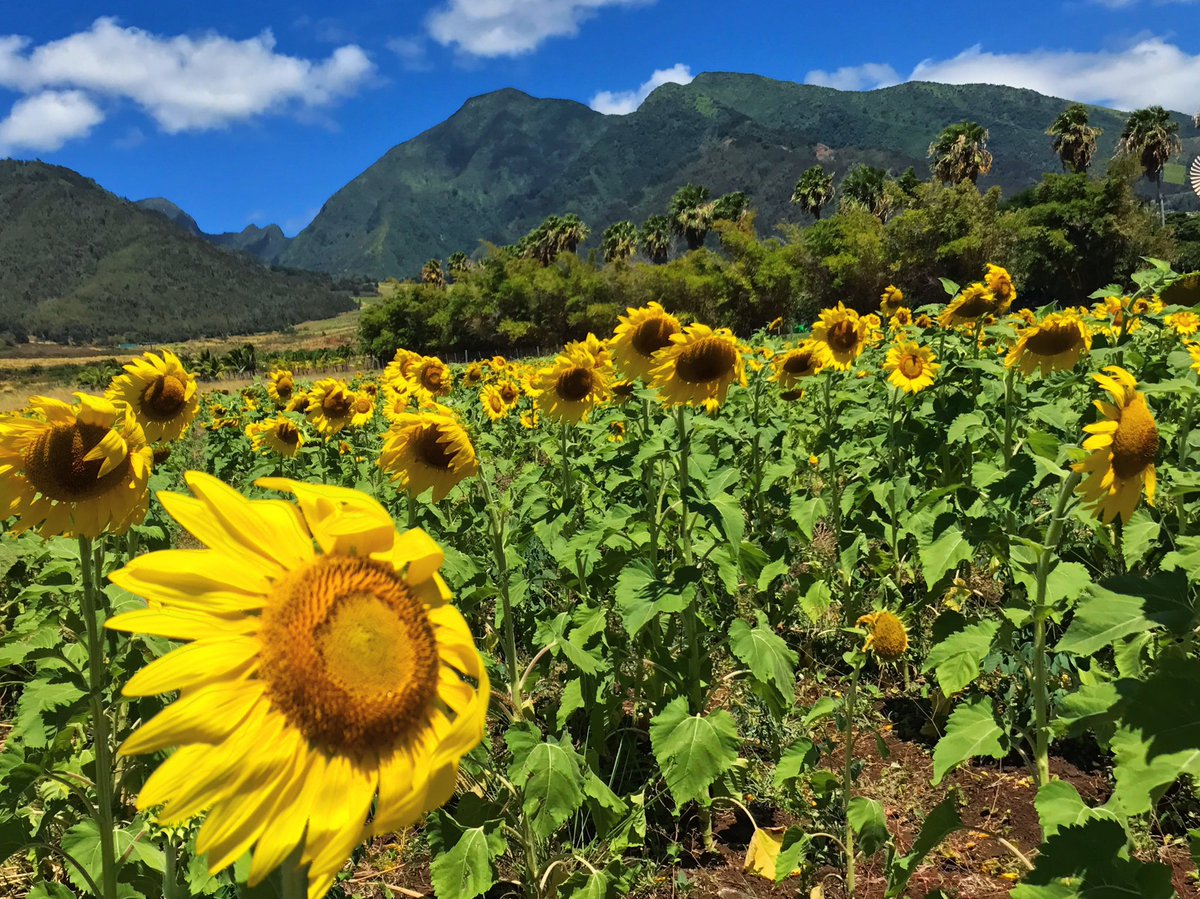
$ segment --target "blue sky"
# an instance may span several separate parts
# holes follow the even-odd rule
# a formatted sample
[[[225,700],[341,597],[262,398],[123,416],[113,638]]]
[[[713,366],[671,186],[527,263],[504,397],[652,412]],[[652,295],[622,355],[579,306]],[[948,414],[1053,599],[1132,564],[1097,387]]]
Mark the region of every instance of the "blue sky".
[[[249,223],[279,223],[292,235],[308,222],[327,198],[390,148],[447,118],[469,97],[511,85],[536,96],[571,98],[613,115],[631,111],[652,85],[706,71],[738,71],[859,90],[915,79],[1006,83],[1126,109],[1155,102],[1188,112],[1200,110],[1200,2],[1196,0],[1041,0],[997,3],[973,17],[962,3],[754,0],[346,0],[339,4],[309,0],[215,0],[189,4],[144,0],[44,0],[40,3],[5,3],[0,22],[0,157],[35,158],[69,166],[128,198],[167,196],[193,215],[206,231],[239,230]]]

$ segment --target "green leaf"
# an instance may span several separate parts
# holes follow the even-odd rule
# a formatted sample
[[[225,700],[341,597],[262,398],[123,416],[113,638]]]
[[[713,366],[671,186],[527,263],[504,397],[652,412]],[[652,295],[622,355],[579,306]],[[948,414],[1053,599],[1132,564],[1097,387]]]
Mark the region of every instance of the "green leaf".
[[[863,854],[869,857],[887,845],[890,839],[883,807],[878,801],[859,796],[851,799],[847,812],[847,819],[859,842]]]
[[[497,882],[493,861],[504,852],[505,842],[499,831],[487,832],[483,826],[466,829],[449,851],[438,855],[430,863],[430,875],[437,899],[473,899],[486,893]]]
[[[824,501],[819,497],[807,497],[797,494],[791,500],[789,515],[806,539],[811,541],[816,523],[829,512]]]
[[[1133,577],[1115,578],[1105,582],[1115,589],[1094,585],[1090,586],[1077,606],[1074,619],[1056,647],[1056,651],[1084,655],[1091,655],[1106,647],[1118,644],[1130,635],[1143,633],[1162,626],[1181,636],[1191,630],[1195,623],[1197,613],[1188,598],[1186,578],[1180,573],[1161,573],[1149,579]]]
[[[72,704],[83,698],[84,692],[70,683],[55,682],[45,679],[36,679],[26,684],[18,703],[16,720],[10,736],[20,739],[25,745],[35,748],[46,747],[53,729],[48,719],[55,710]]]
[[[771,629],[765,616],[760,611],[757,616],[758,624],[752,628],[742,619],[735,620],[730,628],[730,646],[734,656],[748,668],[757,682],[765,688],[772,705],[778,712],[788,708],[794,703],[795,685],[795,666],[798,661],[798,656],[779,635]]]
[[[786,559],[779,559],[770,562],[764,566],[759,574],[756,588],[758,592],[763,593],[767,592],[775,580],[788,572],[790,566]]]
[[[560,732],[565,729],[566,723],[574,712],[584,708],[585,704],[582,692],[582,679],[574,678],[565,685],[560,701],[556,719],[557,726]]]
[[[722,710],[707,716],[688,714],[687,697],[679,696],[649,723],[652,749],[678,807],[690,801],[707,802],[709,788],[714,781],[733,766],[737,759],[739,743],[735,722],[728,712]]]
[[[575,752],[558,743],[547,741],[537,745],[530,752],[517,779],[518,786],[523,786],[523,809],[536,836],[547,840],[582,804],[584,797],[581,787],[582,777]]]
[[[623,627],[631,637],[636,637],[645,626],[661,614],[680,612],[690,604],[695,594],[694,583],[681,583],[678,590],[669,589],[668,585],[654,575],[647,563],[635,562],[624,569],[618,577],[615,593],[616,602],[621,614]],[[689,572],[682,570],[675,573],[676,578],[686,577]]]
[[[1035,803],[1045,840],[1054,835],[1064,828],[1082,825],[1095,818],[1107,818],[1120,821],[1115,814],[1104,808],[1090,808],[1083,802],[1074,786],[1068,782],[1060,780],[1053,780],[1038,789]]]
[[[789,746],[783,753],[776,767],[773,780],[774,784],[781,788],[815,766],[820,757],[820,753],[813,741],[802,736]]]
[[[1192,583],[1200,581],[1200,536],[1177,536],[1175,540],[1175,549],[1164,556],[1161,563],[1161,568],[1166,571],[1182,571]]]
[[[1157,542],[1160,531],[1160,524],[1150,515],[1145,506],[1139,506],[1128,523],[1123,526],[1122,537],[1124,561],[1127,569],[1133,569],[1144,559]]]
[[[920,542],[919,553],[924,578],[927,588],[931,589],[947,572],[974,557],[974,551],[956,523],[948,527],[931,543]]]
[[[709,501],[716,513],[716,518],[726,539],[731,545],[736,546],[740,544],[745,530],[745,519],[741,503],[733,495],[723,493],[710,497]]]
[[[926,672],[933,670],[943,693],[949,697],[961,691],[979,676],[981,664],[991,650],[991,645],[1000,627],[999,621],[989,620],[970,625],[944,639],[930,649],[922,670]]]
[[[609,887],[609,877],[602,871],[596,871],[589,874],[582,885],[575,889],[568,895],[568,899],[606,899]]]
[[[75,894],[65,886],[60,884],[44,882],[36,883],[27,894],[26,899],[75,899]]]
[[[1067,735],[1077,735],[1088,729],[1098,732],[1109,719],[1114,708],[1121,699],[1117,685],[1111,682],[1103,681],[1084,685],[1062,698],[1057,705],[1054,723],[1057,732]]]
[[[888,868],[888,883],[885,895],[886,899],[893,899],[903,893],[913,873],[929,853],[951,834],[963,828],[963,824],[957,808],[957,796],[952,792],[929,813],[909,853],[895,860]]]
[[[988,697],[981,697],[958,704],[948,721],[945,733],[937,744],[934,754],[933,786],[939,785],[946,773],[967,759],[986,755],[999,760],[1007,754],[1002,742],[1003,732],[995,718],[992,700]]]

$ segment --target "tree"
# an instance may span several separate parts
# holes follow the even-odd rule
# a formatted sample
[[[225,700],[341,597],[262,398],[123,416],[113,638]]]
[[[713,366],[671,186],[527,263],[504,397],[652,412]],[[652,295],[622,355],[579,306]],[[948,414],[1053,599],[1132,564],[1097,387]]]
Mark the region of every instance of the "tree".
[[[442,266],[441,261],[437,259],[430,259],[423,265],[421,273],[421,283],[437,287],[441,287],[445,285],[445,278]]]
[[[591,230],[576,214],[568,214],[558,219],[557,226],[555,230],[555,241],[557,248],[556,254],[563,252],[575,252],[580,244],[587,240]]]
[[[702,247],[713,220],[713,205],[709,200],[709,192],[706,187],[688,184],[679,189],[671,199],[669,207],[669,217],[673,233],[684,238],[690,251]]]
[[[736,191],[722,196],[712,204],[712,216],[713,220],[729,221],[735,223],[740,223],[749,210],[749,202],[744,192]]]
[[[673,232],[670,217],[663,215],[653,215],[646,219],[639,233],[639,243],[643,253],[653,264],[660,265],[666,263],[669,257],[673,242]]]
[[[472,261],[463,251],[452,253],[448,259],[448,269],[451,274],[456,277],[471,271],[475,267]]]
[[[826,173],[822,165],[816,164],[805,171],[796,183],[790,202],[817,219],[821,219],[821,211],[834,197],[833,177]]]
[[[629,221],[622,221],[610,225],[603,233],[601,245],[604,261],[610,263],[627,259],[634,255],[637,249],[638,239],[638,231],[635,225]]]
[[[852,209],[857,208],[865,210],[884,222],[891,211],[893,201],[887,189],[888,176],[885,170],[861,164],[850,170],[840,185],[841,201],[843,209]]]
[[[931,158],[931,170],[935,178],[945,183],[977,182],[978,177],[990,173],[993,161],[992,155],[987,149],[988,131],[977,123],[963,122],[948,127],[930,144],[927,155]]]
[[[1089,126],[1089,112],[1083,104],[1076,103],[1067,107],[1053,122],[1047,132],[1052,138],[1052,145],[1061,162],[1063,170],[1075,173],[1085,173],[1089,167],[1096,149],[1097,139],[1102,133],[1101,129]]]
[[[1178,136],[1179,126],[1162,106],[1152,106],[1134,111],[1127,120],[1117,145],[1117,154],[1130,157],[1138,160],[1145,178],[1155,182],[1161,223],[1165,225],[1165,209],[1162,196],[1162,175],[1164,167],[1171,157],[1183,149]]]

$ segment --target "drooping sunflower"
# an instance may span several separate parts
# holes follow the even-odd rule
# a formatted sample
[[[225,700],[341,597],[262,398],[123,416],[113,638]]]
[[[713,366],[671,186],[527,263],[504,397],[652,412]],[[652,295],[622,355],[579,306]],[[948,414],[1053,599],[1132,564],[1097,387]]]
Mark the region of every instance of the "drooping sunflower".
[[[484,370],[481,364],[476,362],[468,365],[463,374],[463,381],[466,386],[473,388],[479,386],[484,381]]]
[[[907,649],[909,641],[907,631],[902,621],[892,612],[883,610],[859,617],[855,625],[867,629],[868,635],[862,648],[862,652],[872,652],[882,661],[895,661],[901,658]]]
[[[586,419],[596,407],[609,400],[613,373],[611,362],[599,360],[579,345],[568,346],[550,365],[540,369],[535,379],[536,403],[542,413],[554,421],[576,424]]]
[[[493,422],[505,418],[509,413],[511,406],[505,402],[499,389],[494,385],[486,385],[480,394],[480,401],[487,416]]]
[[[895,345],[888,350],[883,368],[889,372],[888,382],[898,389],[910,394],[915,394],[932,385],[940,366],[936,361],[932,348],[922,346],[910,341]]]
[[[639,308],[628,307],[625,315],[620,316],[612,341],[612,352],[617,366],[628,379],[640,378],[648,382],[655,365],[655,354],[670,345],[673,335],[680,334],[681,328],[678,319],[669,313],[657,302],[651,302],[647,306]]]
[[[422,412],[399,416],[386,434],[378,464],[408,494],[415,497],[432,488],[433,502],[439,502],[460,482],[477,474],[479,467],[474,448],[467,433],[452,415],[441,412]]]
[[[0,519],[16,516],[15,532],[37,529],[43,536],[74,536],[94,538],[105,532],[121,534],[144,519],[148,503],[148,482],[154,455],[130,406],[118,407],[107,400],[77,392],[75,405],[43,397],[32,397],[28,406],[34,417],[11,415],[0,417]]]
[[[316,382],[308,393],[307,413],[309,420],[322,436],[329,437],[335,435],[351,423],[356,414],[356,395],[344,381],[327,377]]]
[[[1107,366],[1104,373],[1092,376],[1111,397],[1112,404],[1097,400],[1094,404],[1104,418],[1083,428],[1089,436],[1082,446],[1092,455],[1072,468],[1085,476],[1077,489],[1086,503],[1093,506],[1096,515],[1110,523],[1118,514],[1125,523],[1129,521],[1140,499],[1144,487],[1148,505],[1153,506],[1156,487],[1156,463],[1159,447],[1159,435],[1156,423],[1143,395],[1137,391],[1137,382],[1129,372],[1118,366]]]
[[[840,301],[837,307],[820,311],[819,320],[812,326],[813,338],[824,346],[826,366],[843,371],[848,370],[867,347],[870,334],[870,325],[853,310],[846,308]]]
[[[295,389],[295,382],[293,372],[285,369],[278,369],[268,372],[266,388],[269,395],[277,406],[286,406],[290,401]]]
[[[1044,376],[1056,371],[1069,370],[1075,367],[1084,352],[1090,352],[1092,343],[1091,331],[1083,320],[1073,313],[1050,313],[1036,324],[1021,331],[1015,344],[1006,356],[1005,362],[1008,367],[1019,366],[1023,374],[1029,376],[1038,367]]]
[[[1200,315],[1191,311],[1182,311],[1165,316],[1164,322],[1173,329],[1175,333],[1183,337],[1188,337],[1200,330]]]
[[[883,314],[889,318],[895,315],[898,310],[904,305],[904,295],[902,291],[894,285],[889,284],[882,293],[880,307]]]
[[[784,322],[782,317],[776,317],[767,326],[767,332],[771,334],[777,334],[782,333]]]
[[[984,282],[997,301],[997,309],[996,314],[1001,314],[1006,311],[1016,299],[1018,295],[1008,271],[1002,267],[988,263],[986,267]]]
[[[773,379],[783,389],[791,389],[802,379],[816,375],[825,367],[825,345],[815,340],[810,339],[802,342],[799,346],[781,353],[773,359]]]
[[[744,388],[747,384],[742,347],[728,328],[714,329],[702,324],[691,324],[681,333],[672,335],[669,345],[657,352],[650,382],[658,391],[665,406],[670,407],[683,405],[705,407],[708,412],[724,403],[730,386],[735,383]]]
[[[408,378],[412,384],[434,397],[445,396],[451,392],[453,381],[453,375],[450,369],[440,358],[423,356],[410,367]]]
[[[505,404],[510,406],[515,404],[519,401],[522,391],[518,382],[510,378],[506,378],[498,383],[496,387]]]
[[[251,441],[253,450],[257,452],[269,451],[286,458],[292,458],[296,456],[305,441],[302,429],[296,423],[284,416],[277,417],[248,425],[245,433]]]
[[[176,355],[164,349],[161,356],[149,352],[125,365],[125,374],[115,378],[107,391],[106,396],[111,402],[131,408],[149,443],[178,440],[195,418],[199,408],[198,388],[194,376],[185,369]]]
[[[996,314],[1001,311],[1001,305],[994,294],[983,283],[973,283],[965,288],[948,304],[939,317],[939,322],[943,328],[950,328],[965,324],[973,324],[983,317]]]
[[[453,796],[459,760],[482,740],[490,688],[482,660],[438,570],[444,559],[440,547],[420,529],[400,534],[379,503],[356,490],[276,479],[259,480],[259,486],[294,494],[297,502],[249,500],[210,476],[192,471],[185,477],[193,495],[159,494],[165,509],[207,548],[196,550],[165,550],[136,558],[110,579],[150,605],[109,619],[107,628],[185,642],[137,673],[123,689],[131,697],[179,691],[179,698],[134,733],[120,749],[125,756],[178,748],[148,779],[136,801],[141,810],[162,807],[156,818],[171,827],[204,813],[195,844],[215,872],[253,850],[248,882],[257,884],[299,848],[311,899],[323,897],[357,845],[365,839],[411,825]]]

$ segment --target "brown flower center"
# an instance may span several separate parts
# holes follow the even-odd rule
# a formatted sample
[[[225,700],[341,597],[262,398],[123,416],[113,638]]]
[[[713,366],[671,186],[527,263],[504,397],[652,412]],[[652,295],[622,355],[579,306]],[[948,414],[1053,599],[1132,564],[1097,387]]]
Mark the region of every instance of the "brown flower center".
[[[1079,329],[1075,326],[1064,324],[1054,324],[1039,328],[1038,332],[1028,338],[1025,345],[1028,350],[1036,355],[1049,357],[1070,351],[1082,345],[1082,339]]]
[[[349,414],[353,406],[354,400],[352,396],[340,389],[334,389],[325,394],[321,403],[322,410],[326,417],[333,419],[343,418]]]
[[[437,393],[443,389],[445,373],[441,366],[431,365],[423,368],[420,374],[420,383],[423,388],[432,393]]]
[[[286,421],[282,421],[277,426],[275,432],[278,439],[286,445],[296,445],[300,439],[300,431],[293,423]]]
[[[815,367],[813,353],[807,349],[788,354],[783,361],[783,370],[788,374],[801,376],[811,374]]]
[[[423,606],[394,569],[360,557],[325,556],[279,580],[262,617],[262,673],[271,702],[313,743],[331,752],[360,754],[385,751],[419,732],[436,697],[439,662],[435,635]]]
[[[1121,412],[1118,427],[1112,438],[1112,468],[1118,478],[1129,479],[1140,475],[1156,462],[1159,446],[1158,429],[1142,395],[1138,394]]]
[[[418,460],[428,467],[444,471],[451,469],[455,458],[454,452],[446,447],[439,439],[442,435],[440,430],[435,426],[424,426],[414,441],[414,450]]]
[[[560,374],[555,383],[555,391],[558,397],[567,402],[579,402],[585,399],[594,390],[595,380],[591,370],[583,367],[574,367]]]
[[[835,322],[827,331],[827,343],[836,350],[842,353],[850,353],[859,346],[859,334],[855,323],[846,318]]]
[[[961,305],[954,311],[957,317],[967,319],[976,319],[983,315],[991,312],[994,306],[995,298],[991,292],[984,290],[968,290],[963,296]]]
[[[278,379],[275,384],[276,392],[281,399],[286,399],[290,397],[294,389],[294,382],[293,378],[284,376]]]
[[[652,357],[654,353],[671,343],[671,336],[679,331],[678,326],[673,322],[663,317],[654,317],[644,321],[635,327],[631,341],[634,350],[641,355],[648,358]]]
[[[104,461],[99,459],[85,461],[84,457],[105,437],[110,429],[77,421],[74,425],[60,424],[46,428],[25,449],[23,459],[27,480],[44,496],[59,502],[80,502],[100,496],[120,486],[130,474],[131,462],[128,455],[115,467],[103,476],[99,473]]]
[[[140,412],[144,418],[154,422],[167,422],[176,417],[186,404],[186,386],[183,380],[176,376],[168,374],[159,376],[146,386],[141,396]]]
[[[675,367],[676,373],[682,381],[695,384],[709,383],[732,375],[737,363],[738,349],[728,341],[717,337],[708,336],[687,345],[680,350]]]
[[[509,383],[505,383],[499,386],[500,395],[506,404],[513,404],[519,397],[519,392],[515,385]]]
[[[922,359],[918,356],[912,354],[908,354],[901,357],[898,367],[904,377],[911,380],[918,378],[924,373],[924,364]]]

